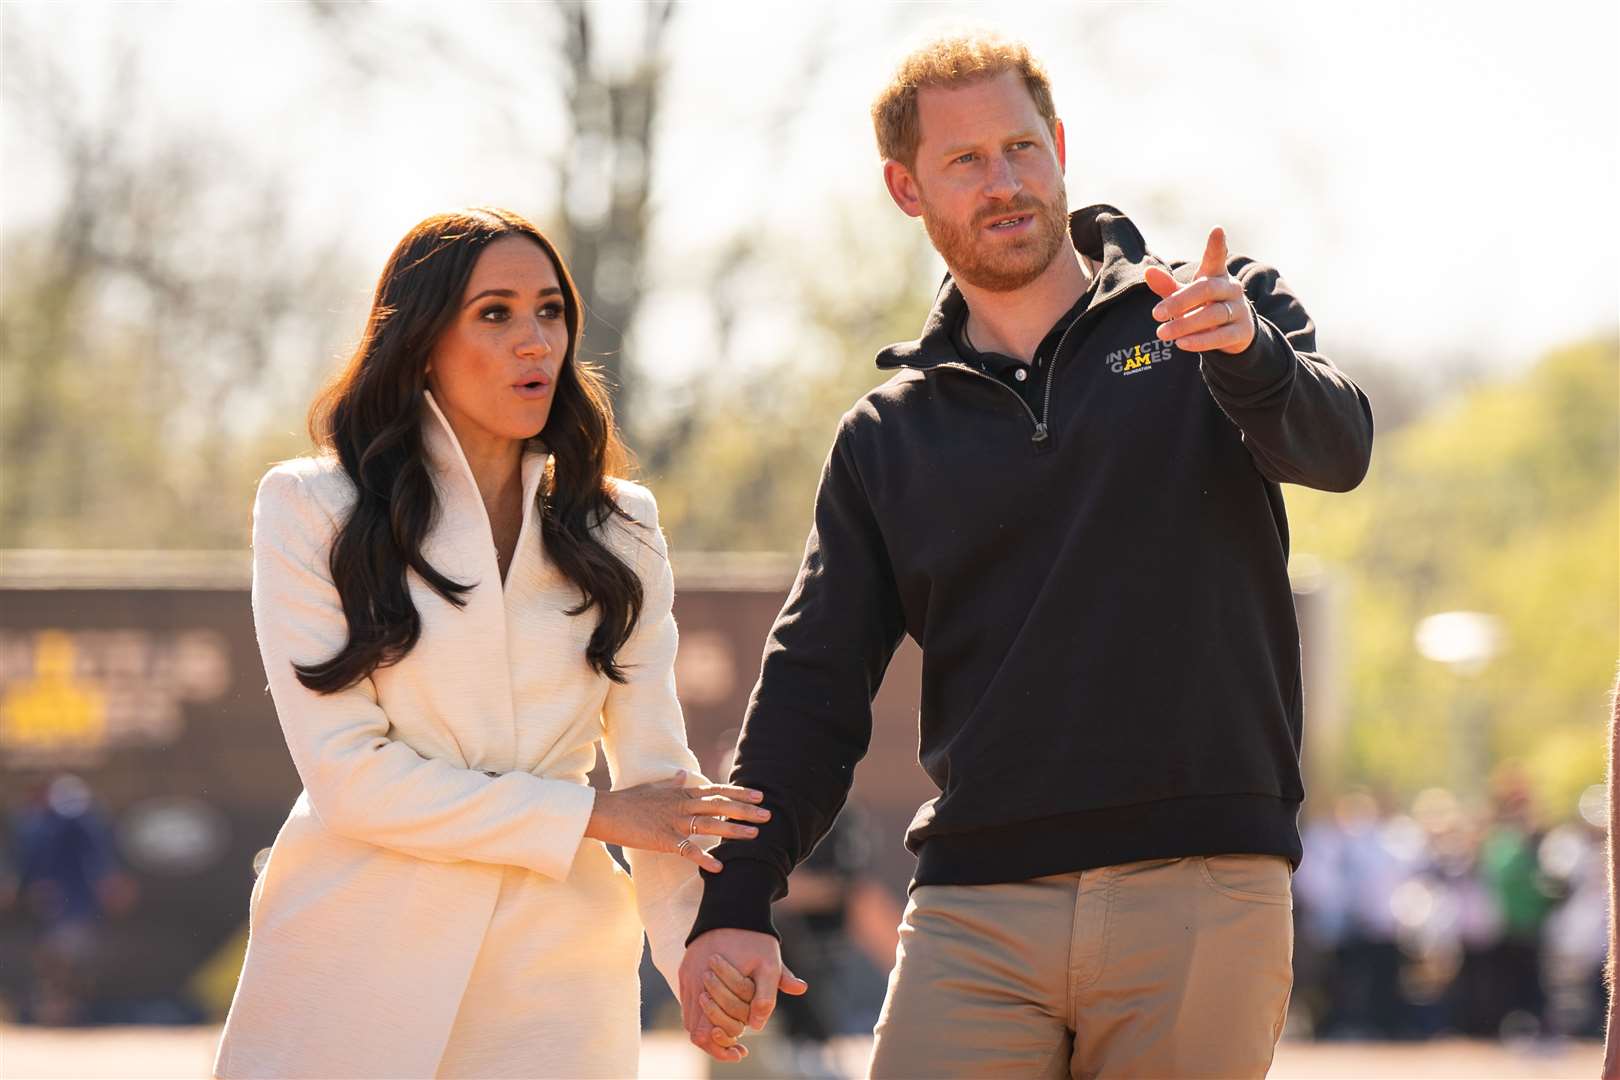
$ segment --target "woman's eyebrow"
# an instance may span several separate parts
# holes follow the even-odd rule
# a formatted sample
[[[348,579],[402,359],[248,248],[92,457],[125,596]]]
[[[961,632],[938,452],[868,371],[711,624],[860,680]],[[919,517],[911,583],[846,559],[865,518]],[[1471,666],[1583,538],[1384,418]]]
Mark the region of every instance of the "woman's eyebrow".
[[[487,296],[495,296],[512,299],[516,299],[519,295],[516,290],[500,288],[482,290],[463,304],[464,308]],[[561,289],[557,286],[551,286],[540,290],[537,295],[541,298],[549,296],[562,296]]]

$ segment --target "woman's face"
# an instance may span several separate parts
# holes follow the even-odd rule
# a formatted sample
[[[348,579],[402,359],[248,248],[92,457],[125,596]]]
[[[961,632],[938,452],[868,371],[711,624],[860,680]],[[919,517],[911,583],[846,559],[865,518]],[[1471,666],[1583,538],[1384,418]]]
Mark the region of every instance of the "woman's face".
[[[539,245],[525,236],[505,236],[486,245],[474,266],[455,316],[433,347],[427,367],[427,383],[465,449],[469,441],[523,440],[537,435],[545,426],[569,342],[562,291],[553,262]]]

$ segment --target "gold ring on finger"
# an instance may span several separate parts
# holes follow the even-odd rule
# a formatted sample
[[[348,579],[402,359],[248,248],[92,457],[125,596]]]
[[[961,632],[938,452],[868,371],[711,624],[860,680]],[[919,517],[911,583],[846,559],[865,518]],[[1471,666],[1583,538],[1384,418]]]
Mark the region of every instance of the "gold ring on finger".
[[[700,815],[692,814],[688,836],[696,835],[699,830]]]
[[[692,841],[688,838],[683,838],[677,846],[676,850],[677,854],[684,856],[687,854],[689,849],[693,846]]]

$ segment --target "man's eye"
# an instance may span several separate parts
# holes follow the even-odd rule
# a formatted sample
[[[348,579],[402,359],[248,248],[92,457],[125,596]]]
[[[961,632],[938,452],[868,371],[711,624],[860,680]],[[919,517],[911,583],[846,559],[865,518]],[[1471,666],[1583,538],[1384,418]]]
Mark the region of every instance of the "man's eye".
[[[974,153],[968,153],[959,156],[953,160],[957,163],[970,163],[976,156]]]
[[[1014,150],[1027,149],[1035,144],[1031,141],[1020,141],[1011,145],[1010,148]]]

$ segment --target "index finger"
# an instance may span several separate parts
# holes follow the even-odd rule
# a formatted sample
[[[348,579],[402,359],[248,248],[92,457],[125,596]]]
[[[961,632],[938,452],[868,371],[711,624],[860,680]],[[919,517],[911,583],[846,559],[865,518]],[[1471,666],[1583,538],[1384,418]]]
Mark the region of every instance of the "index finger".
[[[1222,228],[1218,226],[1210,231],[1203,257],[1198,270],[1198,277],[1210,277],[1225,276],[1228,271],[1228,257],[1226,237]]]
[[[1230,279],[1214,280],[1203,278],[1190,285],[1185,286],[1155,306],[1152,313],[1154,318],[1161,321],[1181,315],[1207,304],[1236,299],[1242,292]]]
[[[732,785],[711,784],[706,786],[701,786],[689,789],[687,795],[696,797],[719,796],[747,802],[761,802],[763,798],[763,793],[755,789]]]
[[[716,953],[710,957],[710,967],[728,989],[742,1001],[750,1001],[754,995],[755,985],[754,981],[734,967],[723,955]]]

